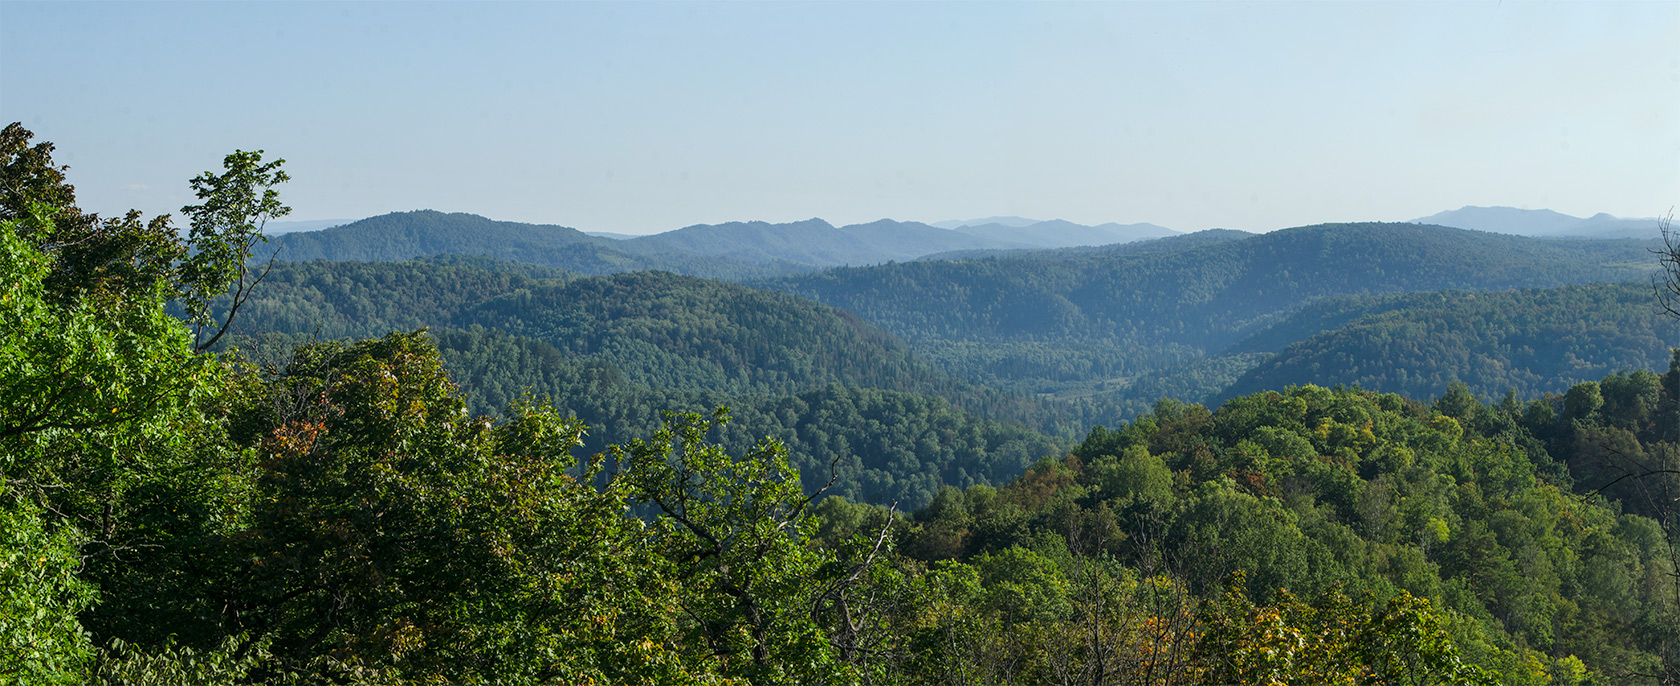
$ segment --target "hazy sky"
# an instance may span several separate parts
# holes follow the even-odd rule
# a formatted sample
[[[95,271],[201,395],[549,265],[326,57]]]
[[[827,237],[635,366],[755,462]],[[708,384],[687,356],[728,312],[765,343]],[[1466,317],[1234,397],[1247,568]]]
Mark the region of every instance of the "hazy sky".
[[[929,3],[31,3],[0,1],[0,115],[55,143],[88,210],[170,212],[190,201],[186,180],[238,147],[285,157],[294,180],[282,190],[297,219],[352,217],[425,208],[606,231],[644,233],[729,220],[938,220],[1008,214],[1092,223],[1149,221],[1182,230],[1222,227],[1262,230],[1328,221],[1409,219],[1473,203],[1650,217],[1680,204],[1680,2],[1592,3]]]

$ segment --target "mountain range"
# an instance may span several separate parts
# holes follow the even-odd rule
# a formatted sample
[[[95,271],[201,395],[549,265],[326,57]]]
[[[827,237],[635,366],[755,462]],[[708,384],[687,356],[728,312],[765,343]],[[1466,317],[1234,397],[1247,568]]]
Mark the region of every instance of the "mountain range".
[[[679,251],[660,251],[658,247],[590,235],[569,227],[496,221],[478,215],[421,210],[386,214],[319,231],[291,233],[271,237],[269,248],[283,259],[294,261],[329,260],[392,261],[439,255],[478,255],[590,274],[605,274],[644,270],[662,270],[708,277],[733,279],[802,273],[814,267],[785,260],[749,261],[721,255]]]
[[[578,230],[570,227],[497,221],[470,214],[423,211],[389,213],[362,220],[271,221],[264,229],[288,259],[397,260],[441,254],[479,254],[595,275],[651,269],[735,280],[795,275],[831,267],[864,266],[922,259],[954,260],[1023,255],[1074,248],[1100,252],[1111,247],[1186,235],[1171,229],[1150,223],[1084,225],[1059,219],[1046,221],[1010,216],[926,223],[886,219],[838,227],[819,218],[783,223],[751,221],[695,225],[656,234],[638,236]],[[1410,223],[1546,238],[1655,238],[1659,232],[1657,219],[1624,219],[1601,213],[1585,219],[1547,210],[1470,206],[1414,220]]]
[[[660,270],[785,292],[847,311],[906,340],[916,355],[951,375],[1013,392],[1057,398],[1109,397],[1131,402],[1150,392],[1209,398],[1287,347],[1353,322],[1354,315],[1314,329],[1302,326],[1266,331],[1323,298],[1457,290],[1483,291],[1646,279],[1654,266],[1651,240],[1548,239],[1410,223],[1318,225],[1257,234],[1215,229],[1105,245],[1046,249],[974,235],[973,231],[1024,231],[1038,227],[1087,232],[1103,228],[1004,217],[975,220],[953,228],[889,220],[837,227],[819,218],[781,224],[746,222],[693,226],[661,234],[620,239],[589,235],[568,227],[495,221],[474,215],[423,211],[383,215],[324,230],[283,234],[272,239],[286,260],[386,261],[477,255],[589,276]],[[1444,216],[1442,220],[1530,217],[1530,230],[1558,232],[1580,224],[1558,214],[1516,214],[1484,208]],[[1525,377],[1485,373],[1477,392],[1496,392],[1501,382],[1529,393],[1555,389],[1556,373]],[[1314,376],[1320,362],[1265,375],[1266,384],[1287,378],[1386,384],[1384,375]],[[1467,372],[1413,373],[1398,385],[1419,394],[1455,378],[1473,378]],[[1246,337],[1270,335],[1272,344],[1238,346]],[[1614,359],[1650,360],[1644,342],[1639,353]],[[1649,328],[1624,317],[1618,325]]]
[[[1467,206],[1463,208],[1412,220],[1412,223],[1436,225],[1490,232],[1539,237],[1650,238],[1658,237],[1660,220],[1653,218],[1619,218],[1602,212],[1586,219],[1545,209],[1533,210],[1504,207]]]
[[[1431,360],[1403,362],[1392,346],[1356,350],[1362,337],[1324,338],[1317,353],[1288,349],[1399,308],[1442,320],[1467,321],[1497,313],[1429,310],[1426,303],[1382,298],[1447,290],[1494,291],[1645,279],[1654,265],[1651,241],[1582,239],[1561,241],[1414,224],[1330,224],[1259,233],[1214,230],[1111,245],[1053,249],[968,247],[894,262],[907,254],[975,243],[959,231],[891,220],[837,227],[819,219],[787,224],[752,222],[694,226],[664,234],[619,240],[586,235],[570,228],[492,221],[478,216],[421,212],[379,217],[324,231],[275,237],[289,259],[392,261],[418,258],[467,264],[477,255],[550,267],[549,278],[615,274],[653,269],[735,281],[825,304],[885,330],[921,360],[954,378],[1013,393],[1098,403],[1075,413],[1097,421],[1131,414],[1161,395],[1207,400],[1237,383],[1346,382],[1419,394],[1439,391],[1453,379],[1473,381],[1477,393],[1554,391],[1573,371],[1538,367],[1539,358],[1472,352],[1457,357],[1511,370],[1488,373]],[[1661,347],[1652,324],[1624,308],[1625,293],[1607,301],[1527,296],[1540,311],[1569,306],[1617,315],[1586,328],[1642,331],[1635,342],[1599,349],[1593,341],[1566,346],[1581,370],[1657,364]],[[431,306],[417,303],[393,318],[297,311],[294,332],[327,323],[325,335],[348,335],[375,318],[396,327],[481,325],[526,336],[524,307],[504,308],[500,319],[407,316]],[[1510,344],[1497,336],[1449,343],[1471,351]],[[1349,355],[1376,356],[1354,368],[1312,361]],[[442,290],[430,298],[457,311],[472,301]],[[1387,340],[1419,328],[1369,325]],[[658,386],[674,379],[648,370],[631,375]],[[1337,303],[1336,297],[1357,299],[1328,315],[1319,303]],[[506,284],[472,292],[495,294],[529,288]],[[646,369],[677,370],[690,364],[666,360]],[[1272,357],[1287,353],[1301,364],[1277,366]],[[823,264],[863,262],[871,258],[883,263],[824,268]],[[260,320],[267,305],[252,303],[250,317]],[[567,350],[568,336],[541,335]],[[399,290],[431,293],[435,287],[413,284]],[[613,365],[627,372],[637,365],[613,358]],[[629,298],[641,286],[611,291]],[[299,295],[294,302],[312,302],[323,296]],[[771,390],[750,383],[740,391]],[[1403,376],[1388,373],[1412,365]]]
[[[737,222],[715,225],[696,225],[673,231],[630,239],[622,243],[628,249],[655,252],[684,252],[764,263],[781,260],[817,267],[876,264],[892,261],[913,259],[927,254],[957,250],[1024,247],[1028,245],[938,228],[915,222],[901,222],[885,219],[870,223],[836,227],[821,219],[778,224],[762,222]]]
[[[1150,223],[1126,224],[1108,223],[1092,226],[1081,225],[1063,220],[1052,220],[1024,225],[1017,225],[995,222],[960,226],[951,230],[968,235],[1003,242],[1042,248],[1054,248],[1108,245],[1178,235],[1176,231]]]
[[[1174,231],[1146,224],[1086,226],[1058,220],[1014,227],[993,223],[949,229],[888,219],[837,227],[821,219],[775,224],[758,221],[693,226],[648,236],[592,235],[570,227],[497,221],[476,215],[424,210],[386,214],[315,231],[271,232],[273,245],[289,260],[399,260],[442,254],[477,254],[591,274],[658,269],[714,278],[736,279],[797,274],[828,267],[868,265],[915,259],[934,254],[983,250],[1038,249],[1122,243],[1173,235]],[[290,223],[275,222],[281,229],[291,229]]]

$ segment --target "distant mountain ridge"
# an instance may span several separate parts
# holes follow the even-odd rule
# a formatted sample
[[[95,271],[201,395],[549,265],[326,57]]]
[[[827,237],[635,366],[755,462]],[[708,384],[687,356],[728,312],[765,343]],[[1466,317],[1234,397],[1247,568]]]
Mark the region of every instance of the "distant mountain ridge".
[[[1108,256],[1176,251],[1198,246],[1250,238],[1260,234],[1228,229],[1209,229],[1200,231],[1116,244],[1057,248],[1027,248],[953,251],[926,255],[917,259],[948,261],[1031,258],[1036,259],[1059,260],[1078,259],[1098,255]]]
[[[771,435],[788,447],[790,462],[809,479],[831,479],[837,492],[874,500],[926,503],[943,484],[964,487],[1018,474],[1040,457],[1065,453],[1073,425],[1049,435],[1020,424],[1060,424],[1068,418],[1047,415],[1037,402],[946,374],[912,356],[906,343],[854,315],[787,294],[667,273],[645,272],[585,278],[486,258],[394,262],[281,262],[241,313],[233,338],[243,350],[281,354],[293,344],[323,338],[355,338],[429,326],[453,377],[477,412],[497,412],[523,397],[541,398],[590,424],[585,451],[596,452],[658,428],[664,410],[702,411],[728,406],[734,419],[716,438],[742,452]]]
[[[263,227],[263,233],[269,236],[298,232],[318,231],[351,223],[358,220],[345,218],[347,219],[332,219],[289,221],[269,221]]]
[[[1531,210],[1506,207],[1468,206],[1413,220],[1411,223],[1435,225],[1498,233],[1540,237],[1644,238],[1655,238],[1658,234],[1658,220],[1653,218],[1620,218],[1602,212],[1587,218],[1580,218],[1546,209]]]
[[[863,265],[913,259],[927,254],[954,250],[1023,247],[1009,242],[968,235],[915,222],[902,222],[884,219],[871,223],[836,227],[819,218],[775,225],[759,221],[694,226],[663,233],[634,238],[625,242],[625,248],[652,251],[683,251],[755,262],[782,260],[813,266]]]
[[[1121,224],[1111,222],[1093,226],[1082,225],[1063,220],[1051,220],[1022,226],[1016,226],[998,222],[958,227],[952,230],[965,234],[1001,242],[1021,244],[1035,247],[1054,248],[1106,245],[1179,235],[1177,231],[1151,223]]]
[[[1650,311],[1645,283],[1566,285],[1639,277],[1652,259],[1649,240],[1546,240],[1414,224],[1345,224],[1295,228],[1266,234],[1211,231],[1111,246],[994,253],[972,259],[910,261],[757,282],[794,295],[649,271],[594,278],[468,256],[374,263],[290,262],[277,268],[264,291],[242,311],[242,332],[279,336],[276,342],[432,326],[477,402],[497,407],[528,389],[549,393],[601,427],[645,426],[662,408],[728,405],[742,410],[753,439],[774,434],[789,444],[807,474],[827,467],[826,445],[857,451],[866,471],[842,480],[847,492],[919,498],[981,472],[949,469],[938,440],[903,460],[891,449],[834,442],[827,416],[874,393],[894,403],[948,402],[973,416],[1024,422],[1049,435],[1128,419],[1165,396],[1195,402],[1298,383],[1353,384],[1425,397],[1463,380],[1479,396],[1513,390],[1527,398],[1620,368],[1659,368],[1678,329]],[[990,448],[962,465],[987,464],[986,474],[1016,470],[1038,452]],[[945,410],[914,410],[905,436],[957,437],[920,419]],[[824,236],[845,229],[812,219],[803,228]],[[880,434],[873,424],[848,438]],[[817,420],[821,430],[789,429]]]
[[[1154,336],[1198,346],[1221,346],[1236,339],[1204,340],[1187,330],[1210,324],[1232,336],[1273,314],[1318,297],[1347,294],[1427,291],[1454,288],[1485,290],[1644,278],[1655,263],[1643,241],[1547,241],[1435,226],[1367,223],[1318,225],[1247,235],[1236,232],[1181,236],[1159,241],[1166,250],[1147,250],[1158,241],[1086,250],[1023,253],[968,261],[925,261],[826,271],[764,282],[764,286],[788,291],[855,312],[911,340],[927,338],[1039,339],[1072,335],[1125,337],[1139,333],[1131,328],[1146,321]]]
[[[1010,227],[1019,228],[1039,223],[1043,220],[1032,219],[1015,216],[997,216],[993,217],[965,220],[950,220],[930,223],[931,226],[944,229],[957,229],[969,226],[977,226],[991,224],[998,224]]]
[[[591,236],[570,227],[497,221],[470,214],[422,210],[381,215],[325,230],[285,234],[271,238],[270,249],[278,248],[280,259],[299,261],[321,259],[337,261],[399,261],[438,255],[478,255],[596,275],[645,270],[662,270],[712,278],[734,279],[794,274],[810,271],[813,267],[783,260],[749,262],[718,255],[704,255],[686,251],[664,253],[630,245],[635,242]]]
[[[940,223],[954,228],[890,219],[838,227],[819,218],[782,223],[751,221],[696,225],[647,236],[594,235],[566,226],[497,221],[476,215],[423,210],[385,214],[319,230],[306,229],[338,220],[271,223],[271,242],[285,260],[315,259],[393,261],[440,255],[479,255],[596,275],[645,270],[661,270],[708,278],[743,280],[799,275],[834,267],[858,267],[929,259],[964,260],[991,257],[1068,258],[1185,234],[1152,223],[1083,225],[1063,220],[1037,221],[1015,216]],[[1605,214],[1583,219],[1550,211],[1491,207],[1468,207],[1417,220],[1413,223],[1487,232],[1551,238],[1652,238],[1658,233],[1656,219],[1621,219]],[[1037,254],[1047,250],[1071,250],[1061,255]]]
[[[639,236],[587,233],[571,227],[498,221],[471,214],[423,210],[385,214],[319,230],[283,233],[270,238],[285,260],[394,261],[439,255],[479,255],[597,275],[644,270],[663,270],[696,276],[736,280],[798,274],[835,266],[860,266],[912,260],[931,254],[959,251],[1049,248],[1122,243],[1175,234],[1169,230],[1148,224],[1085,226],[1058,220],[1016,228],[994,223],[952,231],[921,223],[887,220],[837,227],[819,218],[779,224],[757,221],[691,226],[658,234]]]

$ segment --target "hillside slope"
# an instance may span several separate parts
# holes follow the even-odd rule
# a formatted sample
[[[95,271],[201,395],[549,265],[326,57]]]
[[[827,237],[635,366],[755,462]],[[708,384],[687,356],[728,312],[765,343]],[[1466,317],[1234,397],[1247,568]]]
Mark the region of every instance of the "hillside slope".
[[[789,295],[666,273],[640,272],[541,285],[500,295],[457,312],[450,320],[454,326],[478,325],[547,341],[569,355],[608,361],[644,383],[680,388],[701,388],[737,392],[792,392],[834,383],[900,390],[930,390],[942,374],[912,360],[907,346],[888,333],[845,312]]]
[[[1084,418],[944,373],[915,357],[898,338],[847,313],[791,295],[657,271],[586,278],[482,257],[426,261],[280,263],[236,321],[234,343],[258,361],[284,360],[292,344],[318,339],[359,338],[428,327],[474,412],[498,413],[526,392],[545,398],[592,426],[586,447],[596,450],[657,430],[664,412],[731,408],[735,419],[718,437],[733,449],[746,450],[767,435],[785,442],[793,464],[813,482],[825,482],[833,468],[838,493],[875,502],[925,503],[941,487],[1000,482],[1043,457],[1061,454]]]
[[[1136,339],[1139,343],[1180,343],[1205,348],[1223,347],[1277,313],[1314,298],[1345,294],[1406,292],[1456,288],[1482,290],[1642,278],[1655,264],[1646,243],[1634,241],[1550,241],[1411,224],[1337,224],[1282,230],[1241,240],[1148,254],[1093,254],[1060,259],[1033,254],[982,260],[934,261],[845,269],[765,281],[766,285],[850,310],[910,339],[1027,340],[1054,338]]]
[[[1339,295],[1399,293],[1448,289],[1486,290],[1645,278],[1655,264],[1646,241],[1545,240],[1410,224],[1337,224],[1304,227],[1245,237],[1234,233],[1196,234],[1103,248],[1020,253],[976,259],[932,260],[824,272],[753,282],[847,309],[911,341],[918,351],[953,373],[1020,390],[1042,393],[1086,395],[1150,372],[1214,354],[1311,300]]]
[[[647,385],[606,361],[566,354],[546,341],[475,326],[469,329],[437,329],[432,332],[454,379],[465,390],[475,413],[496,414],[526,393],[548,401],[591,426],[581,451],[592,454],[656,430],[669,410],[709,413],[717,407],[730,407],[731,422],[713,437],[739,455],[767,437],[781,441],[807,484],[833,483],[832,492],[860,501],[916,507],[929,501],[940,488],[1002,482],[1020,473],[1041,457],[1064,455],[1070,441],[958,408],[940,397],[908,392],[832,384],[789,394],[734,394],[712,389],[688,389]]]
[[[973,383],[951,377],[914,358],[901,339],[848,313],[788,294],[665,272],[641,272],[589,277],[494,259],[453,257],[397,262],[279,262],[235,322],[235,333],[248,338],[268,334],[330,338],[368,337],[425,327],[484,327],[544,340],[571,357],[595,359],[616,365],[638,383],[694,390],[784,393],[838,384],[921,392],[987,395]]]
[[[1299,337],[1271,358],[1243,374],[1219,396],[1230,397],[1297,384],[1356,384],[1365,389],[1431,398],[1445,392],[1450,382],[1463,381],[1475,394],[1493,398],[1513,390],[1520,399],[1562,392],[1573,384],[1625,370],[1661,370],[1668,364],[1670,346],[1680,339],[1680,324],[1659,315],[1652,306],[1649,285],[1637,282],[1476,293],[1456,291],[1377,299],[1352,299],[1307,309],[1279,327],[1296,332],[1270,338],[1269,344]],[[1308,335],[1331,311],[1355,316],[1339,326]],[[1237,350],[1256,348],[1258,342],[1246,341]]]

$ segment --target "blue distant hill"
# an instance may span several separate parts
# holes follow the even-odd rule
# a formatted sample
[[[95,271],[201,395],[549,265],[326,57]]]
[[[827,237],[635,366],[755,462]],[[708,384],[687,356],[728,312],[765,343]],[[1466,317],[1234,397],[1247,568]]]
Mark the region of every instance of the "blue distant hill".
[[[1658,234],[1658,220],[1653,218],[1619,218],[1603,212],[1588,218],[1580,218],[1546,209],[1530,210],[1507,207],[1467,206],[1463,208],[1412,220],[1412,223],[1427,224],[1508,234],[1543,237],[1638,238],[1652,238]]]

